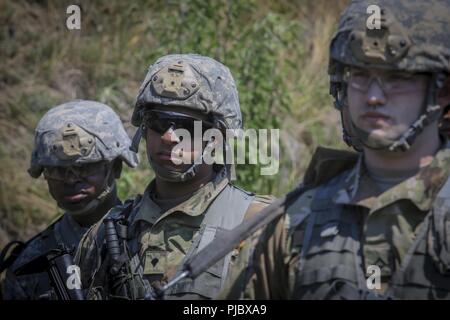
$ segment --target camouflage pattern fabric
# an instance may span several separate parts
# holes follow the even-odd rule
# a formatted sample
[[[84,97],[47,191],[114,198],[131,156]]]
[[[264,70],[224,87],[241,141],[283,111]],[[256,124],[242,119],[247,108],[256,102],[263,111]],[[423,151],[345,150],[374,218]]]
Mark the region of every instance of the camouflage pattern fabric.
[[[425,2],[418,0],[401,0],[393,2],[388,0],[378,0],[372,1],[358,0],[351,2],[343,13],[336,33],[330,45],[330,74],[334,75],[336,62],[346,65],[364,68],[376,68],[414,72],[445,72],[450,73],[450,52],[449,48],[450,36],[448,32],[449,22],[448,16],[450,5],[447,0],[436,0]],[[369,5],[377,5],[381,10],[382,17],[385,21],[380,30],[369,30],[366,25],[370,15],[366,12]]]
[[[137,166],[138,160],[137,155],[129,149],[131,142],[118,115],[109,107],[99,102],[84,100],[74,100],[52,108],[40,120],[36,128],[34,145],[29,172],[32,177],[37,178],[42,172],[44,166],[69,166],[102,161],[110,161],[119,158],[131,167]]]
[[[237,129],[242,128],[242,118],[236,84],[228,68],[214,59],[196,54],[175,54],[162,57],[150,66],[145,79],[139,91],[131,123],[136,126],[140,125],[145,111],[156,107],[172,110],[176,107],[180,110],[188,110],[211,117],[217,128],[230,129]]]
[[[137,155],[129,150],[131,142],[118,115],[109,107],[99,102],[84,100],[75,100],[51,108],[42,118],[36,127],[34,145],[30,166],[28,171],[33,178],[38,178],[46,166],[67,166],[80,165],[102,161],[113,161],[118,157],[131,167],[135,167],[138,162]],[[82,236],[87,229],[79,226],[67,212],[62,218],[28,241],[25,248],[6,273],[3,289],[3,298],[8,299],[38,299],[40,295],[46,293],[50,288],[49,278],[46,273],[27,275],[17,277],[13,274],[18,268],[52,249],[57,248],[58,244],[64,244],[68,247],[76,248]]]
[[[422,112],[418,117],[402,135],[394,140],[383,138],[374,139],[358,127],[349,119],[343,122],[343,137],[345,142],[360,152],[364,146],[375,149],[381,147],[390,151],[407,151],[424,128],[438,120],[446,106],[438,106],[437,99],[437,94],[443,85],[450,72],[450,35],[448,31],[450,24],[448,17],[450,10],[450,3],[445,0],[420,1],[412,0],[389,1],[385,0],[370,1],[366,0],[358,0],[351,2],[342,15],[337,31],[330,44],[330,56],[328,70],[330,77],[330,92],[335,100],[335,106],[342,114],[343,121],[347,118],[346,111],[347,99],[346,95],[347,79],[349,67],[358,68],[367,68],[415,73],[426,73],[430,75],[430,79]],[[380,13],[380,28],[368,28],[370,14],[366,13],[370,6],[378,6]]]
[[[379,293],[390,293],[391,297],[403,299],[450,299],[450,282],[447,274],[442,274],[430,253],[427,237],[435,237],[428,219],[432,219],[431,213],[433,204],[439,191],[450,176],[450,146],[448,142],[436,155],[432,163],[407,180],[378,195],[365,191],[365,196],[361,196],[360,189],[370,187],[362,184],[364,169],[359,159],[353,169],[339,173],[330,181],[304,193],[286,210],[286,214],[247,240],[231,273],[229,284],[220,297],[227,299],[330,299],[329,291],[337,281],[350,282],[356,287],[359,275],[365,281],[366,273],[361,266],[375,265],[380,267],[384,283]],[[322,173],[316,171],[316,175],[329,175],[333,169],[333,162],[337,168],[339,162],[347,159],[336,157]],[[398,274],[403,274],[412,282],[418,274],[424,276],[412,285]],[[360,232],[359,236],[350,232],[352,226]],[[338,216],[333,216],[333,210],[340,207]],[[450,239],[441,239],[440,248],[444,243]],[[307,228],[313,218],[314,222]],[[420,291],[421,286],[427,290]]]
[[[220,170],[215,179],[204,186],[183,202],[167,210],[162,209],[154,200],[154,182],[152,182],[146,190],[141,200],[136,203],[128,220],[130,225],[128,246],[132,257],[138,258],[143,269],[143,275],[154,287],[158,287],[174,276],[181,264],[185,256],[189,251],[198,237],[202,223],[205,218],[205,213],[215,202],[226,188],[234,188],[229,183],[224,170]],[[107,286],[108,280],[108,273],[99,271],[106,262],[104,256],[105,251],[104,238],[100,221],[86,233],[81,242],[76,255],[76,263],[80,264],[83,287],[91,289],[87,296],[93,297],[92,291],[98,283],[101,287],[102,299],[110,299]],[[221,274],[217,274],[203,281],[204,290],[189,291],[166,297],[174,299],[208,299],[213,298],[207,289],[209,280],[211,282],[209,286],[215,286],[212,281],[220,280]],[[247,216],[251,215],[265,207],[270,202],[270,198],[260,197],[255,197],[247,211]],[[234,212],[227,212],[226,214],[234,215]],[[223,208],[225,214],[226,208]]]

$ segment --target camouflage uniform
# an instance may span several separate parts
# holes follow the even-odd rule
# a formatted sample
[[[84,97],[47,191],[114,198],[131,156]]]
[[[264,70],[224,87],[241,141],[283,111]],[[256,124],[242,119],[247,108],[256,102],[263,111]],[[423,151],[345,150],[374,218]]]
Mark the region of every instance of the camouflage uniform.
[[[286,207],[285,214],[255,234],[246,241],[235,267],[230,272],[230,281],[220,298],[270,299],[450,299],[450,196],[450,144],[442,137],[442,145],[431,163],[412,176],[386,190],[381,189],[364,165],[364,154],[318,148],[305,175],[300,195]],[[331,44],[330,70],[331,90],[339,110],[345,107],[345,82],[343,75],[345,66],[353,66],[432,73],[429,93],[424,109],[427,120],[422,123],[417,122],[398,141],[387,141],[385,148],[392,151],[407,150],[424,126],[433,122],[442,111],[428,106],[436,104],[436,90],[442,83],[442,74],[447,77],[450,70],[450,40],[448,32],[450,7],[448,1],[417,2],[412,1],[353,1],[342,16],[338,31]],[[369,31],[363,31],[367,17],[366,8],[372,4],[378,4],[381,8],[385,24],[382,30],[386,36]],[[371,145],[355,133],[355,128],[344,124],[344,133],[347,142],[359,151],[362,144]],[[369,290],[367,284],[370,265],[379,267],[381,272],[381,289]]]
[[[101,161],[111,161],[119,157],[131,167],[135,167],[138,160],[136,154],[129,150],[131,141],[124,129],[119,117],[112,109],[105,105],[94,101],[75,100],[50,109],[40,121],[36,129],[35,142],[29,172],[32,177],[38,178],[46,166],[64,166],[79,165]],[[63,244],[68,248],[76,249],[81,238],[88,228],[81,227],[73,218],[70,213],[66,212],[46,229],[28,241],[23,250],[7,271],[2,290],[3,299],[37,299],[51,289],[47,273],[41,273],[17,276],[14,274],[18,269],[34,259]],[[118,199],[116,204],[121,204]]]
[[[231,185],[229,177],[229,168],[219,165],[212,180],[188,197],[167,203],[156,198],[154,181],[150,183],[143,195],[127,202],[124,206],[113,208],[105,218],[115,218],[126,215],[126,234],[121,238],[126,241],[127,255],[129,262],[128,274],[123,277],[129,279],[129,295],[117,295],[111,270],[114,266],[108,254],[105,223],[98,222],[82,239],[76,255],[76,263],[80,265],[83,287],[87,289],[88,298],[95,299],[123,298],[128,299],[144,299],[151,288],[157,288],[179,273],[183,262],[213,240],[216,235],[225,229],[231,229],[241,223],[245,216],[249,216],[258,211],[268,204],[271,199],[257,196]],[[210,58],[192,54],[164,56],[151,66],[139,93],[131,122],[139,128],[134,141],[136,149],[142,131],[145,112],[155,107],[166,110],[187,110],[201,113],[209,117],[217,129],[240,129],[242,124],[237,91],[231,74],[225,66]],[[224,284],[228,270],[234,259],[233,252],[217,263],[194,281],[185,279],[165,293],[166,299],[214,299]],[[180,175],[171,172],[163,173],[164,168],[158,167],[149,159],[156,175],[171,181],[188,181],[196,172],[195,166],[190,167],[186,172]]]
[[[137,269],[141,267],[140,271],[145,279],[154,287],[158,287],[177,274],[182,263],[190,256],[200,250],[214,238],[216,232],[220,232],[221,228],[231,229],[241,222],[245,215],[250,215],[260,210],[269,203],[269,198],[257,197],[231,185],[223,170],[216,175],[215,179],[204,186],[185,201],[169,209],[165,210],[153,200],[154,194],[154,183],[151,183],[142,196],[134,200],[129,218],[128,239],[127,243],[133,267]],[[89,289],[89,298],[95,299],[104,298],[111,298],[109,294],[107,264],[103,258],[106,253],[106,247],[104,241],[104,225],[99,222],[83,237],[76,255],[76,263],[80,265],[83,287]],[[219,262],[194,281],[188,280],[183,281],[166,293],[166,299],[210,299],[215,297],[223,285],[226,274],[227,265],[233,262],[235,253]],[[219,215],[229,215],[227,225],[216,226],[209,217]],[[117,216],[123,212],[123,207],[118,207],[111,210],[107,216]],[[232,207],[241,197],[249,208]],[[140,291],[133,299],[140,299],[145,298]]]

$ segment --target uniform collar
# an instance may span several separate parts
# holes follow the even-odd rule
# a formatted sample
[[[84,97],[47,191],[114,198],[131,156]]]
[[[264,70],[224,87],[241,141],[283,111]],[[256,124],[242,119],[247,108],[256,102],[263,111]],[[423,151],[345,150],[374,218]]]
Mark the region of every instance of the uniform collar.
[[[88,227],[83,227],[78,224],[70,214],[66,212],[59,221],[55,224],[54,231],[55,238],[58,243],[63,243],[69,246],[77,246],[84,233],[88,230]]]
[[[155,224],[171,214],[175,212],[181,212],[190,216],[198,216],[204,213],[210,204],[225,187],[228,183],[228,179],[225,170],[223,169],[215,175],[213,179],[198,190],[190,197],[186,200],[178,205],[164,212],[164,210],[156,203],[151,199],[150,195],[154,192],[155,184],[154,180],[151,182],[145,191],[134,219],[133,220],[132,225],[138,221],[145,221],[151,224]]]
[[[428,166],[421,168],[416,175],[400,183],[376,197],[372,197],[360,200],[355,203],[354,198],[360,187],[361,176],[364,172],[363,156],[361,154],[356,166],[349,174],[343,183],[343,187],[337,193],[333,200],[336,204],[345,204],[362,206],[368,208],[372,212],[401,200],[409,201],[415,205],[419,210],[426,212],[430,210],[434,199],[442,186],[449,177],[450,171],[450,143],[446,140],[442,147],[435,156],[433,160]]]

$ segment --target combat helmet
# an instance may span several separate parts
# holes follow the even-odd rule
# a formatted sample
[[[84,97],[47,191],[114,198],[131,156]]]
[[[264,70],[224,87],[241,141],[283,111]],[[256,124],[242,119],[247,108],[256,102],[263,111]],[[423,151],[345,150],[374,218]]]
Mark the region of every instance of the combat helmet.
[[[136,167],[138,163],[137,153],[130,151],[131,141],[125,130],[119,117],[111,108],[104,104],[98,102],[85,100],[74,100],[57,106],[49,110],[38,123],[35,132],[34,147],[32,153],[30,167],[27,172],[34,178],[38,178],[46,167],[61,166],[75,166],[102,161],[110,162],[118,158],[122,160],[130,167]],[[107,186],[98,199],[82,210],[84,212],[90,210],[105,198],[113,186]]]
[[[444,83],[450,72],[450,2],[445,0],[420,1],[404,0],[393,1],[385,0],[359,0],[351,2],[341,17],[338,29],[331,42],[330,49],[329,69],[330,81],[330,94],[334,97],[336,108],[343,114],[343,109],[346,104],[346,86],[345,75],[347,67],[372,68],[417,73],[426,73],[432,75],[422,112],[418,118],[397,140],[383,141],[381,149],[393,151],[403,151],[408,150],[416,138],[428,124],[439,120],[444,106],[437,105],[437,94]],[[350,119],[347,123],[342,118],[344,140],[359,151],[363,145],[374,149],[361,132]],[[380,24],[376,27],[367,25],[369,16],[374,5],[380,9]]]
[[[231,73],[227,67],[214,59],[196,54],[171,54],[160,58],[150,66],[144,81],[140,87],[131,121],[133,125],[139,127],[133,140],[132,150],[137,151],[139,142],[145,129],[144,119],[146,112],[154,109],[171,111],[176,110],[181,112],[185,110],[195,114],[206,116],[215,128],[223,132],[228,129],[237,130],[242,128],[242,118],[236,85]],[[170,171],[161,167],[149,158],[149,162],[155,170],[155,173],[165,180],[174,181],[185,181],[190,179],[195,175],[200,162],[196,161],[184,172]]]

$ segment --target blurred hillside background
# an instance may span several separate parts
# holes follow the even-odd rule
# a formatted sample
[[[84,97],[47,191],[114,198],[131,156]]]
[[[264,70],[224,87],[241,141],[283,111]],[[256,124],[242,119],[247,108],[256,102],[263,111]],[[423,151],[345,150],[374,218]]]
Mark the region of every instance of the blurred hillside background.
[[[342,143],[338,113],[334,111],[328,91],[327,61],[329,40],[335,30],[340,11],[346,6],[347,0],[247,1],[220,0],[216,1],[190,0],[112,1],[8,1],[2,0],[0,7],[0,248],[13,238],[25,240],[44,228],[61,212],[49,195],[45,181],[42,177],[36,180],[27,174],[35,127],[40,118],[50,107],[75,98],[98,100],[114,108],[120,115],[130,135],[135,132],[129,121],[135,97],[149,65],[159,56],[170,53],[197,53],[214,57],[229,67],[237,80],[245,128],[280,128],[282,146],[279,173],[274,176],[259,176],[259,167],[252,165],[242,165],[237,168],[238,177],[237,184],[261,194],[281,195],[298,183],[304,172],[314,149],[319,145],[345,147]],[[153,175],[148,165],[141,145],[141,164],[137,170],[125,169],[119,184],[119,192],[122,199],[143,191]],[[66,7],[77,3],[81,8],[81,30],[70,31],[66,27]]]

